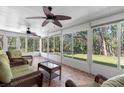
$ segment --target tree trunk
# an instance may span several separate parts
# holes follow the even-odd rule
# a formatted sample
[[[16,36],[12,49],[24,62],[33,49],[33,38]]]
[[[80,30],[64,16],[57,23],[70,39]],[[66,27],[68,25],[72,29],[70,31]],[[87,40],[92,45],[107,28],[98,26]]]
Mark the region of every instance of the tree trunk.
[[[107,55],[107,53],[105,41],[103,38],[103,53],[106,57]]]

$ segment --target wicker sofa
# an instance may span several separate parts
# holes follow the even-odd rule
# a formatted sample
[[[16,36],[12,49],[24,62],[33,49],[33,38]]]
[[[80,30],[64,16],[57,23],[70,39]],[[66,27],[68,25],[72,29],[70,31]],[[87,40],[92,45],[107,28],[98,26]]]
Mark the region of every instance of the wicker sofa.
[[[43,74],[39,71],[34,70],[30,65],[26,63],[21,61],[19,62],[13,64],[11,62],[12,66],[10,68],[10,63],[8,57],[7,55],[0,50],[0,86],[3,87],[30,87],[36,85],[40,87],[42,86],[43,78]],[[17,65],[18,63],[20,64],[18,65]],[[23,63],[19,63],[21,62]]]
[[[99,74],[97,76],[96,74],[94,81],[88,84],[82,85],[77,86],[72,80],[68,80],[65,82],[65,86],[68,87],[100,87],[103,83],[103,82],[107,80],[107,78]]]
[[[124,87],[124,74],[120,74],[122,75],[119,75],[112,77],[108,79],[101,75],[96,75],[94,82],[93,82],[89,84],[77,86],[72,80],[67,80],[65,84],[66,87]]]

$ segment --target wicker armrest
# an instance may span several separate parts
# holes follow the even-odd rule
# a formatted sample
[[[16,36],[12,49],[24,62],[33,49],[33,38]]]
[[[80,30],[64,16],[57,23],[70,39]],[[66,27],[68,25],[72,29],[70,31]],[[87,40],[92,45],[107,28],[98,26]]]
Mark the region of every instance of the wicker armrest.
[[[99,74],[95,76],[95,80],[94,81],[100,84],[102,84],[105,80],[106,82],[107,78]]]
[[[68,87],[77,87],[77,86],[72,80],[68,80],[65,82],[65,86]]]
[[[40,71],[36,71],[36,72],[31,73],[24,76],[13,79],[10,84],[11,87],[30,87],[37,84],[39,87],[42,87],[43,81],[43,75]]]
[[[32,61],[33,61],[33,56],[30,55],[27,55],[27,56],[22,56],[22,58],[23,58],[28,61],[28,64],[32,65]],[[28,59],[30,59],[28,60]],[[30,60],[30,61],[29,60]]]
[[[30,55],[25,55],[27,56],[23,56],[21,57],[26,58],[32,59],[34,58]]]
[[[10,62],[11,67],[21,65],[28,64],[28,61],[23,58],[12,58],[11,57]]]
[[[24,58],[11,58],[11,61],[22,62],[24,61]]]

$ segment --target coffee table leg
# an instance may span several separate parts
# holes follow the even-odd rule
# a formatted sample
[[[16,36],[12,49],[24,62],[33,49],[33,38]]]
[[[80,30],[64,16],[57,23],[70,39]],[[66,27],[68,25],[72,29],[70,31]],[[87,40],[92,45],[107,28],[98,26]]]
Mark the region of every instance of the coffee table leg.
[[[37,70],[39,70],[39,63],[38,66]]]
[[[50,72],[49,84],[50,87],[51,84],[51,74]]]
[[[61,80],[61,66],[60,69],[60,73],[59,80]]]

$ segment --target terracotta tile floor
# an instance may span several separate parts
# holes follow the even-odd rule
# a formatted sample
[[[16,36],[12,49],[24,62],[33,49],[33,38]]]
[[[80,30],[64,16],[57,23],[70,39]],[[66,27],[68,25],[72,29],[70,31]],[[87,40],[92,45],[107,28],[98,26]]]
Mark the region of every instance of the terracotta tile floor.
[[[62,65],[62,77],[60,81],[58,76],[57,78],[56,78],[52,80],[51,85],[51,87],[64,87],[65,85],[65,81],[69,79],[73,80],[77,85],[91,83],[89,82],[93,82],[94,78],[94,76],[88,74],[82,71],[80,71],[68,66]],[[42,57],[34,57],[33,64],[33,66],[36,70],[37,68],[37,64],[40,62],[46,60]],[[48,80],[45,80],[44,78],[43,86],[45,87],[49,87],[48,84]]]

